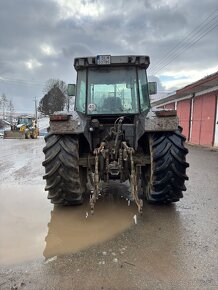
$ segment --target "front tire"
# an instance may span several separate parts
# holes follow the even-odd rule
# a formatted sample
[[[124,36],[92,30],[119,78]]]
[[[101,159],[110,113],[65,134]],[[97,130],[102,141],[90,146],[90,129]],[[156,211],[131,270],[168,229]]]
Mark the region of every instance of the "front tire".
[[[149,139],[150,154],[151,164],[143,169],[142,172],[143,190],[145,195],[148,202],[153,203],[170,203],[179,201],[183,196],[182,191],[186,190],[185,184],[185,180],[189,180],[186,174],[186,169],[189,165],[186,161],[186,155],[189,151],[184,147],[184,143],[186,139],[181,133],[181,130],[177,130],[176,132],[159,132],[152,134],[150,134]]]
[[[30,131],[27,131],[25,134],[25,139],[30,139],[31,136]]]
[[[46,173],[43,177],[46,181],[46,185],[45,190],[48,191],[48,199],[51,199],[51,203],[56,204],[66,205],[70,205],[81,204],[83,201],[82,196],[84,189],[84,180],[81,180],[82,176],[84,176],[80,173],[79,162],[79,147],[78,140],[77,136],[71,135],[57,135],[49,134],[45,137],[46,145],[43,150],[45,156],[45,160],[43,164]]]

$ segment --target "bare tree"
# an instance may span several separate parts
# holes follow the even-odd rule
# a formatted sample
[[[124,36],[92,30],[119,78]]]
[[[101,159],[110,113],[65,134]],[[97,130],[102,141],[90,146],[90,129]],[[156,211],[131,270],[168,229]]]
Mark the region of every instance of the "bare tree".
[[[0,129],[3,129],[4,127],[4,123],[2,119],[0,119]]]
[[[0,99],[0,106],[2,110],[2,114],[3,120],[5,119],[7,104],[8,104],[8,100],[5,94],[3,93]]]
[[[13,120],[13,114],[15,110],[14,111],[14,106],[12,101],[10,100],[8,104],[9,116],[10,123],[12,124]]]
[[[61,80],[57,79],[49,79],[46,83],[44,88],[43,91],[44,93],[48,93],[51,89],[55,88],[59,88],[59,89],[62,93],[62,94],[66,96],[67,94],[67,86],[65,82]]]

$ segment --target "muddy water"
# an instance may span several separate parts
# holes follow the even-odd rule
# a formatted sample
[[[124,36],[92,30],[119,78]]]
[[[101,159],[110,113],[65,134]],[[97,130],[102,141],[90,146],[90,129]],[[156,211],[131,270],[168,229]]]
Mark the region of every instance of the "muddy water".
[[[95,210],[95,214],[91,216],[89,205],[87,201],[82,206],[72,207],[54,207],[46,198],[46,194],[43,189],[43,185],[36,186],[34,185],[0,185],[0,227],[1,231],[0,240],[0,265],[24,262],[37,259],[46,259],[50,257],[71,253],[83,249],[111,238],[134,224],[133,216],[137,213],[136,205],[132,204],[129,207],[125,198],[115,197],[119,191],[124,194],[128,191],[125,186],[119,185],[113,183],[107,188],[105,188],[103,196],[98,201]]]

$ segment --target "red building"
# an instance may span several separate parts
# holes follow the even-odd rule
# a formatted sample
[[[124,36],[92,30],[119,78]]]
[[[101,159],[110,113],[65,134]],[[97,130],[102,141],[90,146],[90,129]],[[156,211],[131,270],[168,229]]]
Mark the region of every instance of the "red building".
[[[183,128],[183,133],[186,137],[189,142],[194,144],[206,146],[218,146],[218,72],[215,73],[204,78],[185,87],[181,89],[177,90],[175,94],[159,100],[152,103],[152,106],[160,107],[168,109],[176,109],[179,119],[180,124]]]

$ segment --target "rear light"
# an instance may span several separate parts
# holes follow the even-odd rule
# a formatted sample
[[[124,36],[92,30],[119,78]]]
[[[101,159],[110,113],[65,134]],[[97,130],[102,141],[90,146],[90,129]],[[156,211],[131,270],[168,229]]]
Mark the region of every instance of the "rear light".
[[[51,121],[67,121],[69,119],[69,115],[51,115],[50,118]]]
[[[155,112],[156,116],[159,117],[164,117],[173,116],[177,116],[177,111],[175,110],[158,110],[156,111]]]

